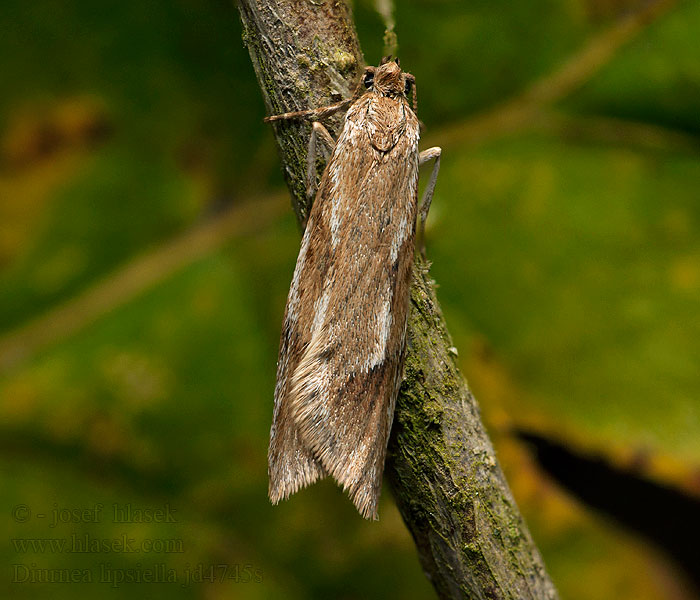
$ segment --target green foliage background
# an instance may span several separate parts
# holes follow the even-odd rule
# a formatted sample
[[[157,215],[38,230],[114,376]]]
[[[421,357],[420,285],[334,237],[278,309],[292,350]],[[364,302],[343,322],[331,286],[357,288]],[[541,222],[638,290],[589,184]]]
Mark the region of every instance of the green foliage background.
[[[2,597],[263,598],[425,598],[433,595],[388,491],[383,494],[379,523],[364,523],[333,483],[322,482],[274,509],[266,499],[266,458],[279,328],[300,238],[284,192],[271,133],[261,122],[265,112],[241,36],[235,5],[222,1],[5,1],[0,19],[0,368],[0,490],[3,530]],[[693,598],[675,567],[658,548],[580,503],[551,481],[509,431],[535,431],[586,455],[601,455],[616,467],[700,498],[700,369],[700,160],[700,3],[667,1],[658,15],[555,102],[536,104],[531,117],[505,129],[472,127],[479,118],[563,67],[587,60],[581,51],[650,3],[627,0],[473,0],[400,0],[395,7],[402,65],[417,76],[426,143],[444,145],[442,168],[429,224],[429,253],[447,321],[521,507],[563,598]],[[183,553],[106,553],[20,552],[12,540],[70,536],[182,540]],[[101,563],[136,574],[160,564],[178,571],[178,583],[11,583],[18,563],[38,569],[88,569],[97,580]],[[375,64],[381,55],[382,23],[368,0],[353,7],[366,59]],[[177,523],[118,524],[110,518],[112,504],[176,509]],[[262,584],[233,579],[185,585],[184,572],[199,567],[251,567],[262,572]],[[101,523],[71,522],[48,528],[52,509],[93,507],[105,505]],[[12,517],[18,504],[33,510],[27,523]],[[204,246],[196,232],[211,232]]]

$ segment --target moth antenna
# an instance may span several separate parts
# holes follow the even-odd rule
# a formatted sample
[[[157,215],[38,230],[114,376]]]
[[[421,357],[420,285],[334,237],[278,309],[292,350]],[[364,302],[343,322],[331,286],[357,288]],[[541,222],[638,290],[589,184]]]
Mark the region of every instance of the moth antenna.
[[[410,73],[404,72],[405,82],[405,89],[404,93],[407,98],[408,96],[409,90],[412,95],[412,104],[413,112],[417,115],[417,99],[416,84],[416,80],[415,76]]]
[[[412,91],[412,103],[413,111],[417,116],[417,110],[418,112],[417,105],[418,107],[417,98],[417,86],[415,81],[413,82]]]

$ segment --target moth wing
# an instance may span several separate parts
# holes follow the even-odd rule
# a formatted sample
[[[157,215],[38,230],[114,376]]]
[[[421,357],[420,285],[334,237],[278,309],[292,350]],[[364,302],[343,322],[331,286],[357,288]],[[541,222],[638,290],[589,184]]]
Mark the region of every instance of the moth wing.
[[[317,262],[326,263],[327,257],[319,256],[318,252],[324,250],[311,241],[323,235],[316,230],[316,220],[312,210],[302,242],[295,269],[284,315],[279,354],[273,418],[268,455],[269,499],[275,504],[326,475],[326,472],[311,450],[301,440],[289,400],[290,377],[297,367],[299,358],[311,339],[309,312],[302,307],[314,305],[320,293],[325,273],[323,269],[319,269]]]
[[[318,277],[310,278],[313,319],[308,319],[310,335],[296,366],[289,370],[289,413],[295,421],[301,446],[309,450],[324,472],[330,473],[347,491],[361,514],[367,518],[375,518],[388,439],[402,370],[417,201],[418,121],[411,123],[410,135],[402,136],[388,153],[379,152],[366,132],[353,131],[352,109],[323,179],[317,200],[315,232],[326,225],[328,230],[323,232],[326,250],[313,246],[313,232],[311,240]],[[363,109],[361,102],[353,109]]]

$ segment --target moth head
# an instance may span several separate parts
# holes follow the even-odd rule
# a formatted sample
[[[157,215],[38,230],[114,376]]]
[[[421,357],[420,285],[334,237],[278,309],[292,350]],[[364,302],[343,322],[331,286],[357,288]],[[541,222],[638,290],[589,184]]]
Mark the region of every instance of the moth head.
[[[367,67],[363,76],[363,84],[368,89],[384,96],[397,97],[408,97],[411,93],[413,96],[413,104],[414,112],[416,109],[415,80],[414,76],[401,70],[400,63],[398,58],[393,59],[389,56],[383,58],[378,67]]]

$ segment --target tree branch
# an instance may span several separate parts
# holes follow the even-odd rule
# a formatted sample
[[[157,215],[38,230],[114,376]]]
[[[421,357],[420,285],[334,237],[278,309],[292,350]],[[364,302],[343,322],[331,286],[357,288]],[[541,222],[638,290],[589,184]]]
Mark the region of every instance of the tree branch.
[[[351,96],[351,87],[359,80],[359,70],[364,62],[348,8],[343,1],[283,0],[256,1],[242,0],[238,3],[243,29],[243,39],[248,48],[269,115],[285,113],[328,105]],[[310,131],[309,123],[298,120],[276,121],[273,126],[286,181],[292,195],[293,209],[302,228],[308,216],[305,180],[307,148]],[[339,114],[327,120],[326,125],[333,137],[340,131],[343,116]]]
[[[469,117],[460,123],[453,123],[431,137],[429,145],[445,146],[472,144],[519,129],[538,117],[543,111],[580,88],[612,60],[621,48],[636,38],[643,30],[677,5],[678,0],[648,0],[639,9],[626,15],[613,25],[593,37],[559,66],[534,82],[521,92],[499,104]]]
[[[0,336],[0,377],[32,359],[39,352],[80,331],[106,314],[127,303],[140,294],[150,289],[180,270],[219,248],[233,236],[268,226],[272,220],[284,214],[284,201],[278,193],[233,206],[213,219],[200,224],[166,241],[155,248],[133,258],[118,267],[80,292],[16,328]]]
[[[457,367],[454,350],[428,274],[428,265],[417,258],[414,268],[405,373],[397,405],[386,470],[399,509],[416,542],[423,568],[441,598],[536,599],[556,599],[556,592],[545,571],[543,563],[513,499],[480,419],[478,407]],[[238,0],[245,38],[269,114],[319,107],[350,96],[363,62],[348,6],[340,0],[312,2],[308,0]],[[299,223],[304,223],[309,210],[305,203],[304,164],[309,133],[307,124],[282,122],[275,125],[275,135]]]

